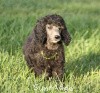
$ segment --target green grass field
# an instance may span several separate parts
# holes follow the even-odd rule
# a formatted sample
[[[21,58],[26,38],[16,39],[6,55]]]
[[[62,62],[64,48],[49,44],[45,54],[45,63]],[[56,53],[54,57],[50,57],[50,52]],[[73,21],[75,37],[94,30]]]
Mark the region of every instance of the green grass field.
[[[0,93],[100,93],[100,0],[0,0]],[[38,19],[48,14],[52,14],[55,13],[59,14],[63,17],[65,21],[72,38],[72,41],[68,47],[65,46],[66,61],[65,68],[65,83],[65,87],[60,86],[59,90],[57,87],[57,84],[55,80],[49,81],[44,81],[43,79],[44,77],[39,78],[35,79],[34,74],[29,72],[29,70],[24,59],[22,51],[22,47],[25,40],[34,27],[37,20]]]

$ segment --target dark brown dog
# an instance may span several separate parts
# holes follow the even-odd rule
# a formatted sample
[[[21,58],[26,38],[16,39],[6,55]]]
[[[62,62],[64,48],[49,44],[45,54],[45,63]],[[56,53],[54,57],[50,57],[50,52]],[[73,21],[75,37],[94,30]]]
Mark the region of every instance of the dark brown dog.
[[[52,15],[48,15],[40,19],[37,23],[33,31],[28,38],[23,48],[24,53],[27,64],[32,71],[34,71],[36,76],[43,74],[41,73],[46,73],[46,76],[47,78],[51,77],[55,77],[61,79],[63,78],[64,70],[65,57],[64,52],[63,41],[66,45],[70,45],[69,44],[71,40],[70,34],[68,32],[64,21],[62,17],[58,15],[54,14]]]

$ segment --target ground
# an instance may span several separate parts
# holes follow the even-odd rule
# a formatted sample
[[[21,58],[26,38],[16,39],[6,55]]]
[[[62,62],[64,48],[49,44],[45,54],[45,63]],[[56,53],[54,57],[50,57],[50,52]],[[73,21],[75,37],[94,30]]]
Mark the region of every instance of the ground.
[[[100,91],[100,0],[0,0],[0,93],[59,93],[91,93],[99,93]],[[34,74],[30,72],[27,66],[22,53],[22,46],[25,40],[34,27],[36,22],[39,18],[48,14],[53,14],[56,13],[60,15],[64,18],[64,19],[66,23],[68,30],[71,34],[72,40],[69,46],[67,47],[65,46],[66,63],[65,66],[65,87],[62,87],[60,83],[60,86],[58,90],[57,84],[55,80],[49,81],[44,81],[43,78],[45,77],[35,79]]]

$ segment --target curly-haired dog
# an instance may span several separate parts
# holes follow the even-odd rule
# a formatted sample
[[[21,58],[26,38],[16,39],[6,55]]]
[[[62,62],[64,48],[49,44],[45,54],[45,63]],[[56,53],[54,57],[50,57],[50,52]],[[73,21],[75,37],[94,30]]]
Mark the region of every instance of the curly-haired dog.
[[[61,79],[62,79],[64,72],[64,67],[65,59],[64,52],[63,41],[66,45],[70,45],[69,44],[71,40],[70,34],[68,32],[65,23],[63,19],[60,15],[52,14],[54,15],[48,15],[40,19],[37,23],[33,31],[28,38],[28,39],[25,44],[23,48],[24,53],[27,64],[32,71],[34,71],[36,76],[38,76],[45,72],[47,78],[51,77],[55,77]]]

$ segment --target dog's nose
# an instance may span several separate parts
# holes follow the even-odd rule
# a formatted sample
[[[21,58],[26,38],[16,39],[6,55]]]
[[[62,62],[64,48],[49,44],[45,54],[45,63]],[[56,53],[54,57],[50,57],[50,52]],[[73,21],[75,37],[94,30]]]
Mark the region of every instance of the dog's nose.
[[[60,36],[58,35],[55,36],[56,39],[60,39]]]

